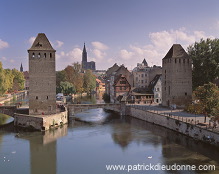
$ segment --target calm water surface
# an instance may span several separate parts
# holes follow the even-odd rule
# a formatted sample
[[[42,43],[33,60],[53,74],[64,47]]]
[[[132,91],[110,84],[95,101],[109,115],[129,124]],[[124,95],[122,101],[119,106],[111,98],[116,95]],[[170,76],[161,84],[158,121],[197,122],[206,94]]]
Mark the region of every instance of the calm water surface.
[[[106,171],[106,165],[119,164],[131,165],[144,164],[155,164],[159,163],[164,164],[178,164],[201,165],[212,164],[216,165],[216,171],[208,171],[200,172],[185,171],[171,172],[174,173],[219,173],[219,150],[211,146],[202,143],[198,143],[189,138],[176,133],[167,129],[129,117],[121,117],[114,113],[106,112],[101,109],[94,109],[77,115],[78,121],[73,121],[61,128],[43,133],[37,132],[20,132],[17,138],[12,126],[7,128],[0,129],[0,173],[3,174],[101,174],[116,173],[127,174],[127,171]],[[172,173],[163,171],[132,171],[131,173]]]

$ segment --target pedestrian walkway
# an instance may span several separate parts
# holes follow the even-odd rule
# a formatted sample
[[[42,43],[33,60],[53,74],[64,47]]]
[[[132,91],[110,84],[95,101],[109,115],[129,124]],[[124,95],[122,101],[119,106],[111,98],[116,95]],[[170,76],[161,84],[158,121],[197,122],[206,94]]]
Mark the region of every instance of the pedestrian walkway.
[[[186,112],[182,109],[177,109],[171,110],[170,108],[161,106],[159,105],[154,105],[156,104],[150,105],[144,105],[138,104],[132,105],[132,104],[129,106],[139,109],[156,113],[161,115],[168,116],[175,119],[192,124],[208,129],[215,132],[219,132],[219,125],[217,124],[216,128],[213,128],[213,122],[211,122],[209,117],[206,118],[206,123],[204,123],[205,117],[204,115],[200,114],[193,114]]]

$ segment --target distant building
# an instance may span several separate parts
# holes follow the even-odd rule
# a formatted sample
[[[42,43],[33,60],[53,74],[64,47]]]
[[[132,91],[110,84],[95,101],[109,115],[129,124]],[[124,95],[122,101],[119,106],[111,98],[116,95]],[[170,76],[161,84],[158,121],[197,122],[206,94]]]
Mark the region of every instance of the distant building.
[[[101,79],[96,79],[96,92],[99,93],[97,92],[101,92],[105,91],[105,83],[100,80]]]
[[[21,62],[20,71],[21,72],[23,72],[23,67]]]
[[[192,60],[182,47],[180,44],[174,44],[170,49],[166,55],[162,60],[162,105],[165,106],[169,106],[174,105],[184,107],[184,106],[192,101]]]
[[[116,79],[115,79],[113,87],[114,87],[114,97],[117,101],[121,101],[123,98],[125,93],[126,95],[124,96],[127,96],[129,91],[131,90],[131,86],[128,81],[124,75],[120,74],[119,77],[118,75]]]
[[[49,41],[44,33],[39,33],[36,38],[31,47],[28,51],[29,57],[29,111],[30,116],[31,115],[50,114],[56,113],[56,82],[55,59],[55,54],[56,50],[54,50]]]
[[[150,83],[149,85],[149,89],[153,92],[154,96],[154,101],[152,102],[161,104],[162,102],[162,76],[161,74],[157,74],[154,78]]]
[[[29,72],[28,71],[24,71],[23,73],[25,81],[24,86],[25,86],[25,90],[29,90]]]
[[[134,68],[132,72],[134,77],[134,87],[139,88],[146,88],[148,87],[150,83],[154,78],[157,74],[161,74],[162,72],[162,68],[160,66],[156,66],[154,65],[153,67],[149,67],[147,61],[144,59],[142,63],[138,63],[137,65],[138,66]]]
[[[119,66],[116,64],[113,65],[113,66],[106,71],[106,86],[105,84],[106,90],[106,92],[109,96],[110,94],[110,101],[113,103],[117,101],[117,99],[120,87],[119,90],[116,85],[118,85],[119,84],[115,84],[118,80],[119,79],[122,77],[126,79],[128,83],[127,84],[129,86],[124,85],[121,86],[126,86],[126,89],[122,88],[120,92],[123,91],[122,93],[125,94],[127,91],[127,89],[131,89],[129,87],[130,84],[130,87],[133,87],[133,76],[124,65]]]
[[[85,45],[85,44],[84,42],[84,46],[82,54],[82,69],[85,70],[89,69],[92,70],[96,70],[95,62],[94,61],[88,62],[87,61],[87,53]]]

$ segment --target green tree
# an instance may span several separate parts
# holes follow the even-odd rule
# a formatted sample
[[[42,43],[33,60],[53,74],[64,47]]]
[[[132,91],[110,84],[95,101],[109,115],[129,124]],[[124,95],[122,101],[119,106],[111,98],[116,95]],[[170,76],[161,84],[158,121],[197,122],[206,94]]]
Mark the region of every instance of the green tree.
[[[13,84],[12,89],[15,90],[15,91],[24,89],[24,81],[25,81],[23,73],[15,69],[12,69],[12,73],[14,77],[13,80]]]
[[[219,39],[209,39],[209,38],[205,40],[201,39],[200,42],[196,42],[188,47],[188,53],[191,58],[192,58],[193,62],[193,75],[192,73],[193,79],[193,89],[195,89],[199,86],[201,86],[210,82],[212,82],[217,78],[219,77]]]
[[[5,69],[4,71],[5,75],[5,83],[7,90],[8,91],[12,90],[13,84],[14,76],[12,72],[13,71],[9,69]]]
[[[84,78],[83,87],[85,92],[89,93],[93,92],[91,91],[94,90],[96,86],[96,79],[95,74],[94,76],[91,70],[86,70],[85,75],[84,73]]]
[[[60,92],[66,95],[70,94],[74,94],[76,91],[72,83],[66,81],[64,82],[60,82]]]
[[[216,116],[219,117],[218,112],[219,114],[219,91],[218,87],[214,84],[210,82],[211,83],[206,84],[202,86],[199,86],[194,92],[194,96],[197,101],[198,101],[198,106],[199,104],[202,109],[202,111],[205,116],[205,123],[206,121],[206,117],[212,116]]]
[[[66,73],[63,69],[62,71],[57,71],[56,74],[56,86],[59,87],[61,82],[64,81],[62,82],[66,81]]]
[[[0,95],[4,94],[7,90],[7,86],[5,84],[5,74],[4,70],[2,66],[2,62],[0,62]]]

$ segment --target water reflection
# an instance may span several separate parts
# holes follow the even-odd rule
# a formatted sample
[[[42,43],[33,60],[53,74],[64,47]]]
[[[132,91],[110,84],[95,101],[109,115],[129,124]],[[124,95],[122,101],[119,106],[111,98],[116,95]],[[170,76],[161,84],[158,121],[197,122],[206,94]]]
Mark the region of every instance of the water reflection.
[[[31,174],[56,174],[57,168],[57,139],[67,135],[67,124],[62,127],[54,130],[47,131],[43,133],[39,132],[29,133],[24,133],[18,136],[21,138],[29,141],[30,147],[30,156],[31,164],[30,162],[31,168]]]
[[[219,161],[219,152],[218,148],[199,142],[170,130],[130,117],[121,117],[120,115],[110,112],[106,112],[101,109],[93,109],[77,115],[76,115],[81,121],[71,120],[69,124],[59,129],[43,133],[39,132],[23,132],[19,133],[19,138],[14,137],[15,134],[5,134],[0,132],[0,141],[2,145],[0,149],[0,164],[1,172],[6,173],[18,173],[27,174],[31,172],[31,174],[70,174],[74,173],[81,174],[89,173],[93,174],[118,173],[128,173],[123,171],[107,171],[105,167],[108,164],[148,164],[150,163],[155,164],[159,163],[164,164],[187,164],[191,165],[210,164],[215,164],[218,171]],[[8,154],[8,157],[13,156],[13,159],[6,165],[1,160],[1,154]],[[171,172],[159,171],[132,171],[131,173],[154,173],[162,174]],[[197,171],[193,172],[189,171],[182,171],[174,173],[201,173]],[[217,173],[217,171],[210,171],[207,173]],[[15,150],[17,154],[12,154]],[[27,158],[23,158],[26,154]],[[149,156],[153,158],[148,159]]]

